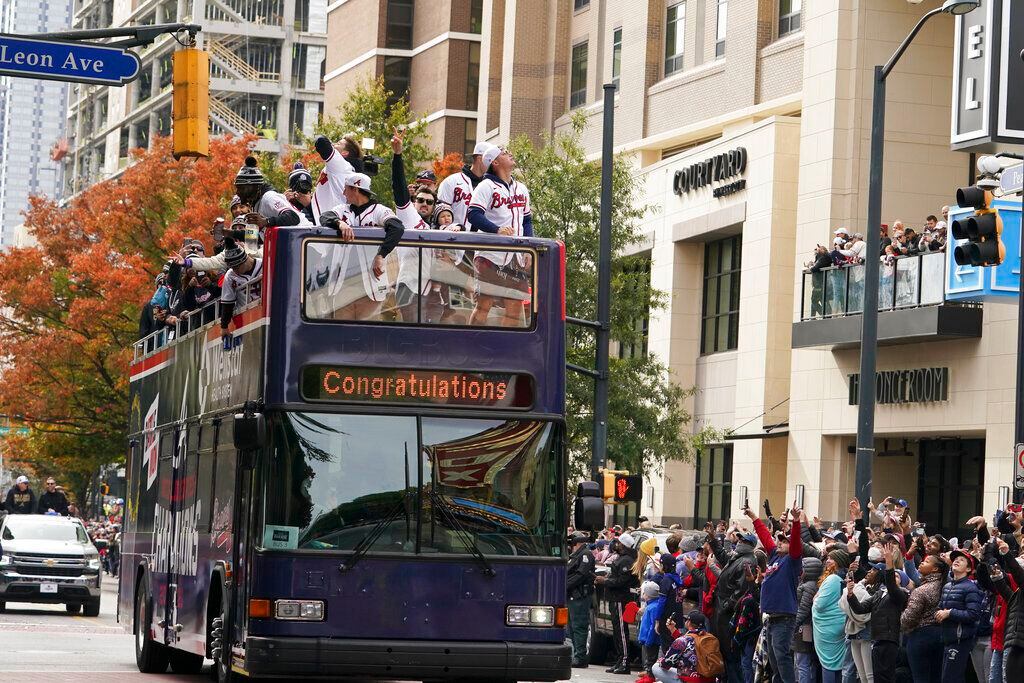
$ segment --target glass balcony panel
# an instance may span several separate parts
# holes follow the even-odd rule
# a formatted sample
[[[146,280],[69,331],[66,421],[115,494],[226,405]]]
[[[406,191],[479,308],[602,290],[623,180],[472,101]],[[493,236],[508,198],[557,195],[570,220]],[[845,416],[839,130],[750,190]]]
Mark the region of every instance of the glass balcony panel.
[[[839,268],[826,271],[826,297],[825,316],[835,316],[844,315],[846,311],[846,274],[849,269],[843,268]]]
[[[896,263],[895,284],[895,308],[904,308],[918,305],[917,295],[920,282],[920,259],[916,257],[900,258]]]
[[[944,302],[945,265],[945,253],[933,253],[921,256],[921,294],[920,301],[921,305],[938,304]]]

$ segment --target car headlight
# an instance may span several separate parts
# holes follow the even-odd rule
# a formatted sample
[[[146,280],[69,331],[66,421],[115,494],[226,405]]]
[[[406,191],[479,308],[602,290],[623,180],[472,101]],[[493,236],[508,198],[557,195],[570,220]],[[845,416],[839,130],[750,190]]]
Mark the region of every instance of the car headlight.
[[[555,625],[555,608],[548,606],[519,606],[513,605],[507,607],[506,614],[506,625],[511,626],[523,626],[546,627]]]
[[[0,566],[9,566],[13,565],[13,555],[5,553],[0,556]]]

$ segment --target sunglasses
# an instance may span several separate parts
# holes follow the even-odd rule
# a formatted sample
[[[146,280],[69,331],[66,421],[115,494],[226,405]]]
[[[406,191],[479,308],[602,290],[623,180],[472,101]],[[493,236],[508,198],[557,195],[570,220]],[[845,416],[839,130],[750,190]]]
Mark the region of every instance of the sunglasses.
[[[425,204],[429,206],[433,206],[435,204],[435,200],[427,198],[421,198],[417,197],[415,200],[416,203],[421,204]]]

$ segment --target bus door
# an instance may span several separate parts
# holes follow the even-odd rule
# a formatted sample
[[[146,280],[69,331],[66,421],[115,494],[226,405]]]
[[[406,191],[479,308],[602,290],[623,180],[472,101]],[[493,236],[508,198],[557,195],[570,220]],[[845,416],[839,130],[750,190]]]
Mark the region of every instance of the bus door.
[[[205,601],[198,600],[199,590],[197,579],[199,540],[199,521],[203,503],[198,497],[197,475],[199,467],[199,446],[201,425],[197,422],[180,427],[184,432],[179,432],[177,441],[178,455],[174,472],[174,485],[172,499],[172,509],[173,525],[168,603],[171,609],[168,620],[168,643],[197,654],[205,653]]]
[[[252,512],[251,508],[252,468],[244,466],[246,460],[255,458],[255,454],[238,452],[236,471],[237,487],[235,501],[236,522],[235,547],[237,554],[235,563],[236,590],[235,631],[238,642],[244,642],[248,621],[248,609],[251,557],[252,544],[249,537],[252,525],[251,520]]]
[[[152,594],[155,641],[167,644],[168,632],[173,631],[172,606],[175,598],[172,575],[170,571],[171,561],[173,526],[172,503],[176,454],[177,429],[167,429],[160,433],[158,469],[155,483],[158,488],[153,519],[153,562],[150,580]]]

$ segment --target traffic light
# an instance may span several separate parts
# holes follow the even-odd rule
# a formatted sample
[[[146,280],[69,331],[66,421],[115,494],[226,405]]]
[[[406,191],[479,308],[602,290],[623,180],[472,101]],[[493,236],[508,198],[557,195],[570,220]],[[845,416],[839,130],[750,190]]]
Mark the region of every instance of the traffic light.
[[[173,93],[172,106],[173,128],[173,155],[177,159],[183,156],[204,157],[209,156],[209,56],[207,52],[194,48],[184,48],[173,53]]]
[[[952,236],[957,240],[967,240],[967,243],[956,246],[954,253],[955,262],[959,265],[984,266],[1000,265],[1005,257],[1005,246],[1001,239],[1003,227],[1002,221],[996,209],[990,207],[993,197],[992,192],[984,187],[972,186],[957,189],[957,205],[962,208],[974,208],[974,214],[953,220],[951,228]]]
[[[621,475],[629,475],[628,471],[622,470],[612,470],[602,469],[600,472],[601,479],[600,481],[602,498],[608,503],[615,502],[617,477]]]
[[[614,502],[618,503],[633,502],[641,502],[643,481],[642,475],[616,474],[614,484]]]

